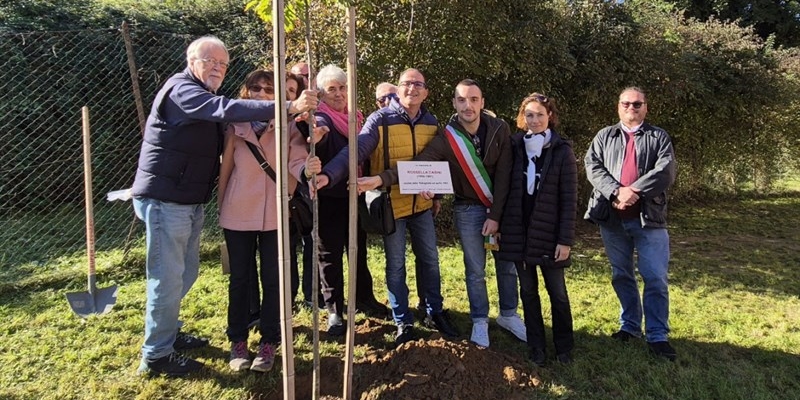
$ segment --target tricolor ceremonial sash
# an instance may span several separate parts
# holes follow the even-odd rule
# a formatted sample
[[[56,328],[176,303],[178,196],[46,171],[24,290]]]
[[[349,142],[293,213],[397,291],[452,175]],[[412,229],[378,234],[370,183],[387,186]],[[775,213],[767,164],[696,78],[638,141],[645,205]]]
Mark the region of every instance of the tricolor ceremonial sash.
[[[445,136],[453,149],[456,157],[470,184],[477,194],[482,203],[487,207],[491,207],[493,202],[492,187],[492,183],[486,170],[481,160],[477,155],[475,148],[470,138],[465,134],[447,124],[445,129],[446,133]]]

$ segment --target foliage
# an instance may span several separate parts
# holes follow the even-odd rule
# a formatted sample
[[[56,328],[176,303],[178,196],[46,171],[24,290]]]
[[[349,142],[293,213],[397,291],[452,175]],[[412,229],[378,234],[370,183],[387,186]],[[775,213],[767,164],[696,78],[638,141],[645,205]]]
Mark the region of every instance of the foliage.
[[[763,40],[774,35],[778,44],[789,46],[800,46],[800,3],[796,0],[781,1],[767,0],[714,0],[710,1],[692,0],[671,0],[678,8],[684,10],[684,15],[704,21],[711,19],[717,19],[725,21],[735,21],[743,27],[752,27]]]

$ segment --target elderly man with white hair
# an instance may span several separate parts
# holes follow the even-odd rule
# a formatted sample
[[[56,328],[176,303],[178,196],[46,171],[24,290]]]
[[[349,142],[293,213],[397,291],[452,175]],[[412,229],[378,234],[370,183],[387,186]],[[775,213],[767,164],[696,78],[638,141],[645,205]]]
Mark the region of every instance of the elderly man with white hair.
[[[191,43],[187,50],[187,68],[167,80],[156,96],[147,121],[136,174],[132,189],[135,214],[146,224],[146,290],[145,329],[139,373],[160,374],[179,376],[201,369],[202,364],[176,351],[206,346],[209,340],[182,332],[179,318],[180,304],[198,276],[200,236],[204,220],[204,203],[209,201],[218,176],[225,123],[274,119],[275,102],[252,100],[232,100],[216,94],[224,79],[230,60],[225,44],[216,37],[204,36]],[[285,105],[290,114],[316,109],[317,104],[316,92],[304,91],[298,99]]]

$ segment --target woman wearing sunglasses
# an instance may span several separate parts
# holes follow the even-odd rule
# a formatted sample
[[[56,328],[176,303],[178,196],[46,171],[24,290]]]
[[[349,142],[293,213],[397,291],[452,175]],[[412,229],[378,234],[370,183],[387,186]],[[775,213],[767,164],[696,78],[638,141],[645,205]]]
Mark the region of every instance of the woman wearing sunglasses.
[[[577,204],[577,172],[576,159],[572,146],[555,131],[558,121],[558,113],[554,100],[538,93],[532,93],[521,102],[516,122],[520,130],[511,137],[513,161],[510,191],[501,220],[498,258],[515,262],[520,282],[520,290],[531,360],[538,366],[545,366],[546,343],[541,301],[538,292],[537,265],[540,269],[550,300],[556,360],[563,363],[571,363],[574,344],[572,314],[565,281],[564,267],[571,265],[570,250],[574,242]]]
[[[277,139],[273,120],[230,124],[226,131],[218,188],[219,220],[228,250],[230,268],[227,336],[231,342],[230,367],[236,371],[247,369],[262,372],[269,371],[273,366],[277,344],[280,342],[279,275],[277,227],[280,222],[277,212],[276,197],[277,186],[273,176],[261,166],[260,158],[267,161],[275,174]],[[321,171],[321,164],[318,158],[308,158],[305,139],[293,123],[289,125],[288,169],[289,173],[288,188],[292,194],[302,176]],[[239,96],[244,99],[274,100],[273,71],[257,70],[247,75]],[[248,348],[248,327],[251,320],[253,296],[256,297],[261,337],[256,358],[251,360]],[[297,292],[298,282],[296,261],[292,275],[293,292]],[[260,274],[256,272],[256,252],[259,258]],[[259,299],[258,283],[260,279],[263,296]]]

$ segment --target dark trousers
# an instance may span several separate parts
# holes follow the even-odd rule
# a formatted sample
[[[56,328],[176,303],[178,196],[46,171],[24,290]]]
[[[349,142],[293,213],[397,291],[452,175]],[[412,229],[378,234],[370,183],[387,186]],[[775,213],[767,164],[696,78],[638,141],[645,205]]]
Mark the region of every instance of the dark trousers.
[[[553,337],[556,353],[561,354],[571,351],[574,347],[573,324],[570,304],[566,286],[563,268],[546,268],[540,267],[546,288],[550,299]],[[527,334],[527,343],[531,349],[537,348],[542,350],[546,349],[545,328],[542,313],[541,301],[538,289],[538,278],[536,272],[536,265],[528,265],[518,261],[516,265],[520,284],[520,296],[523,306],[524,318]]]
[[[251,293],[248,289],[253,285],[251,272],[255,267],[256,260],[254,256],[257,249],[260,266],[259,270],[260,274],[259,278],[262,290],[262,296],[260,304],[260,321],[261,343],[280,343],[280,323],[279,270],[277,240],[277,231],[236,231],[224,229],[224,234],[228,250],[230,264],[228,318],[227,336],[231,342],[247,341],[250,310],[249,304]]]
[[[250,270],[250,283],[248,287],[249,299],[250,299],[249,306],[251,316],[260,314],[261,302],[259,271],[256,262],[258,242],[254,248],[252,267]],[[300,283],[296,251],[297,243],[297,239],[293,236],[290,240],[290,252],[291,284],[291,299],[294,300],[298,293]]]
[[[320,245],[320,278],[325,305],[329,313],[343,314],[344,293],[343,256],[348,243],[348,198],[321,197],[319,203],[320,222],[319,227]],[[372,277],[367,264],[366,233],[358,226],[357,243],[358,249],[356,263],[357,267],[356,302],[369,301],[374,299]]]

